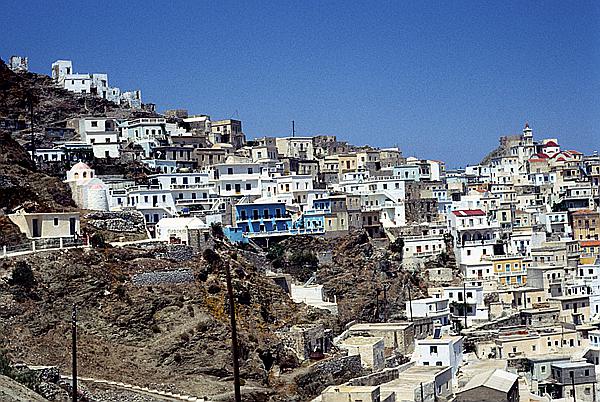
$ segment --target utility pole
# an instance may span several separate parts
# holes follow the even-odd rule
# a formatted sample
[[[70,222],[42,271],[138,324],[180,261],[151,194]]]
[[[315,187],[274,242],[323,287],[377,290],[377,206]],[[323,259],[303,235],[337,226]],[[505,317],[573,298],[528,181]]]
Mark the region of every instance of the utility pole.
[[[413,320],[413,316],[412,301],[411,288],[411,284],[409,280],[408,285],[408,291],[409,305],[410,319],[411,323]]]
[[[224,261],[224,265],[226,276],[227,290],[228,294],[230,314],[231,329],[232,335],[232,344],[233,366],[234,384],[235,402],[242,402],[241,395],[240,375],[239,368],[239,354],[237,338],[237,333],[235,311],[235,304],[230,269],[229,264]]]
[[[295,122],[296,121],[292,120],[292,137],[295,137]]]
[[[36,147],[35,143],[34,122],[34,101],[33,94],[30,92],[28,95],[30,114],[31,137],[31,142],[32,160],[35,166],[36,158]]]
[[[384,299],[384,303],[383,316],[384,322],[387,322],[387,286],[384,285],[383,289]]]
[[[72,311],[72,373],[72,402],[78,402],[77,377],[77,308],[75,304],[73,304]]]
[[[574,374],[571,378],[572,389],[573,393],[573,402],[576,402],[576,391],[575,387]]]
[[[463,307],[464,311],[464,324],[465,330],[467,327],[467,303],[466,286],[466,282],[467,281],[463,280],[463,291],[464,303]]]
[[[423,384],[421,381],[420,386],[421,402],[424,402],[424,391]]]

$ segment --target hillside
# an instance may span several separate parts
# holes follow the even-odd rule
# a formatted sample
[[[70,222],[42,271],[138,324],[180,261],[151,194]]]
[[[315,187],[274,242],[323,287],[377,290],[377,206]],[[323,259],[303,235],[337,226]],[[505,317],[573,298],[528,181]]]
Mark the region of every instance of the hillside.
[[[0,59],[0,118],[9,119],[24,119],[29,125],[30,119],[28,98],[32,96],[34,100],[34,117],[37,130],[51,124],[70,118],[85,115],[125,117],[150,114],[143,111],[134,111],[119,106],[109,101],[89,96],[78,95],[61,88],[56,87],[51,77],[42,74],[28,73],[16,73],[9,69],[4,61]]]
[[[341,326],[351,321],[376,322],[388,319],[397,320],[405,318],[404,303],[408,296],[408,284],[410,283],[413,295],[425,294],[426,285],[418,273],[404,269],[402,265],[402,254],[392,251],[393,247],[382,248],[376,246],[364,231],[355,231],[346,236],[334,239],[306,236],[292,237],[278,245],[270,254],[274,265],[283,271],[292,274],[299,282],[304,282],[315,273],[316,283],[322,284],[327,295],[331,298],[336,297],[339,311],[339,322]],[[330,255],[323,263],[317,263],[316,258],[320,254]]]
[[[24,257],[4,262],[0,266],[0,277],[7,276],[17,267],[33,273],[34,280],[25,282],[0,281],[0,343],[9,351],[13,361],[39,365],[48,364],[58,365],[65,373],[70,371],[70,340],[69,333],[71,305],[78,304],[80,335],[79,349],[80,375],[122,381],[162,389],[167,384],[178,391],[199,396],[220,394],[231,391],[230,334],[223,272],[216,271],[201,255],[175,259],[162,249],[145,249],[79,250],[47,254],[46,258]],[[273,401],[292,400],[297,391],[289,391],[285,383],[270,389],[264,387],[270,369],[295,367],[294,359],[284,347],[275,330],[298,323],[323,322],[327,327],[335,326],[331,315],[292,302],[285,293],[230,246],[225,244],[218,252],[222,259],[231,265],[238,311],[242,379],[258,394],[273,394]],[[144,281],[134,280],[135,274],[170,271],[173,278],[182,270],[189,270],[196,279],[182,284],[157,283],[146,275]]]

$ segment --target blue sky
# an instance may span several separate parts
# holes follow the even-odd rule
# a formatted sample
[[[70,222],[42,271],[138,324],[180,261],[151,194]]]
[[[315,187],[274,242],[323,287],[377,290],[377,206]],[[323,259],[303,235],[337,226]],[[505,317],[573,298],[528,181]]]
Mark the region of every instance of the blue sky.
[[[157,2],[150,1],[90,2],[3,0],[0,9],[0,57],[6,60],[12,53],[29,56],[31,70],[48,74],[55,59],[72,59],[76,72],[108,72],[110,84],[125,89],[141,88],[144,100],[156,103],[159,111],[171,108],[186,108],[192,113],[210,114],[213,119],[241,118],[247,137],[291,134],[291,120],[295,120],[298,135],[332,134],[356,144],[401,147],[406,155],[445,160],[452,167],[478,162],[495,145],[499,136],[520,132],[525,121],[529,121],[537,137],[558,137],[562,145],[589,153],[600,148],[600,3],[593,1],[570,2],[560,1],[380,1],[376,2],[332,1],[179,1]]]

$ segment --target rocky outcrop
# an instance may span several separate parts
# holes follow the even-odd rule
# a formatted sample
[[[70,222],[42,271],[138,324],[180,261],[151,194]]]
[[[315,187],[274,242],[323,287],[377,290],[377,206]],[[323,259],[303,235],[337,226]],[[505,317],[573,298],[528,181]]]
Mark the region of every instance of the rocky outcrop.
[[[0,375],[0,401],[27,402],[47,402],[48,400],[21,384],[6,376]]]
[[[145,223],[144,216],[138,211],[118,211],[114,212],[102,211],[97,211],[95,212],[89,213],[84,216],[89,226],[97,229],[115,232],[126,232],[141,233],[145,232]]]

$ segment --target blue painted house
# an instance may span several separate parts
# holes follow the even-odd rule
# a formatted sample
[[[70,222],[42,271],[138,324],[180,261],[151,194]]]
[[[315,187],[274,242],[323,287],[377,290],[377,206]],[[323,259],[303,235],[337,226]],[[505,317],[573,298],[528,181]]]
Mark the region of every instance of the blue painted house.
[[[249,237],[260,236],[267,236],[289,231],[292,227],[292,219],[289,213],[286,209],[285,203],[279,202],[264,202],[262,203],[244,203],[235,205],[235,217],[236,227],[243,232],[245,236]]]
[[[295,228],[302,229],[309,231],[324,231],[325,225],[325,215],[331,214],[331,201],[328,199],[315,199],[312,203],[311,209],[306,209],[302,214],[301,219],[295,222]]]

